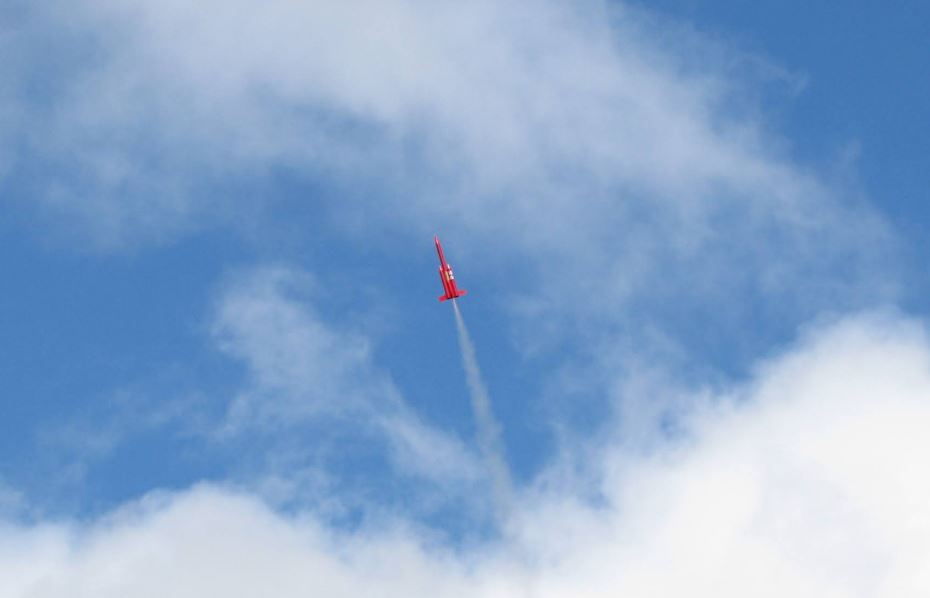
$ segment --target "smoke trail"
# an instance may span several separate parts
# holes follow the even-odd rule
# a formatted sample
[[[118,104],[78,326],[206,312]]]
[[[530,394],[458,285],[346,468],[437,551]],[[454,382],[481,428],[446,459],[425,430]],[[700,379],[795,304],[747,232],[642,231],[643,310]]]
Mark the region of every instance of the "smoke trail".
[[[513,510],[513,483],[501,441],[501,427],[495,418],[491,410],[490,398],[478,365],[475,350],[457,302],[453,299],[453,304],[460,348],[476,424],[479,448],[488,468],[491,480],[493,505],[498,524],[505,535],[513,534],[511,514]],[[533,598],[538,595],[536,589],[537,581],[532,567],[526,567],[522,576],[516,581],[520,588],[520,594],[526,598]],[[530,562],[529,557],[520,550],[520,560],[526,564]]]
[[[482,377],[475,354],[475,349],[456,301],[453,299],[459,343],[477,429],[477,436],[479,448],[489,470],[491,480],[494,505],[499,524],[506,526],[510,518],[513,502],[513,485],[501,442],[501,428],[491,410],[490,398]]]

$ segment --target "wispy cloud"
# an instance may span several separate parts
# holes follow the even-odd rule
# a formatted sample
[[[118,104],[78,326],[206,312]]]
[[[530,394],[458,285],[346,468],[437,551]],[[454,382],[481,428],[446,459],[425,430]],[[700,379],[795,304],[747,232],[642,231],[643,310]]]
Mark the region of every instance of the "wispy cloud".
[[[743,82],[774,70],[756,66],[733,70],[733,54],[682,28],[621,4],[587,0],[570,4],[541,0],[509,6],[493,2],[419,4],[402,0],[347,6],[332,2],[230,2],[90,3],[29,10],[31,27],[61,32],[59,46],[74,63],[59,91],[35,106],[22,88],[12,102],[31,125],[18,131],[25,158],[46,166],[35,194],[54,210],[81,216],[93,239],[111,247],[234,221],[266,200],[238,196],[216,182],[261,179],[270,167],[292,168],[310,180],[348,190],[377,187],[381,193],[341,193],[341,202],[359,202],[404,231],[442,223],[494,250],[502,248],[542,265],[538,300],[525,309],[611,316],[594,305],[636,305],[645,297],[681,302],[683,293],[721,304],[738,291],[771,294],[786,311],[830,301],[887,296],[890,282],[861,284],[883,265],[883,253],[892,244],[878,219],[811,171],[792,161],[784,140],[764,126],[753,99],[755,86]],[[26,45],[17,55],[28,64],[39,54]]]
[[[345,325],[344,329],[320,316],[314,305],[314,283],[308,275],[285,267],[266,267],[239,273],[225,286],[218,301],[213,330],[219,348],[247,366],[248,376],[243,390],[230,402],[227,413],[216,432],[217,438],[235,440],[238,436],[262,435],[268,439],[275,452],[293,444],[295,436],[301,438],[299,452],[313,445],[318,451],[352,454],[348,447],[361,440],[385,448],[397,472],[454,487],[477,482],[483,474],[474,454],[456,437],[438,429],[422,419],[407,404],[387,374],[373,363],[368,340]],[[290,468],[301,465],[290,461]]]

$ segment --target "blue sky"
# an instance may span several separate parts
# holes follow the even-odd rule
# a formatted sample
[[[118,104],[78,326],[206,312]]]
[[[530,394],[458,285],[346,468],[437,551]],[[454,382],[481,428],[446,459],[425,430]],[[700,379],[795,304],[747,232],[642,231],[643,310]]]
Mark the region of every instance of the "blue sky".
[[[751,571],[781,595],[920,596],[930,537],[918,501],[929,489],[915,462],[925,444],[916,423],[930,423],[930,345],[926,337],[926,190],[930,185],[930,9],[923,4],[823,6],[778,2],[475,2],[218,2],[13,2],[0,6],[0,266],[7,276],[0,302],[0,572],[5,596],[140,595],[150,574],[160,595],[265,595],[267,578],[281,575],[280,596],[316,588],[325,595],[464,595],[599,596],[615,587],[675,596],[681,587],[741,595]],[[431,235],[439,233],[466,297],[460,301],[490,396],[514,490],[502,522],[462,367],[452,310],[442,303]],[[182,531],[209,538],[226,529],[237,542],[201,546]],[[141,557],[155,546],[173,547],[157,568]],[[228,571],[244,560],[255,565],[205,581],[196,570]],[[850,549],[827,558],[834,537]]]
[[[793,155],[820,166],[841,158],[845,144],[854,146],[856,165],[852,174],[894,223],[908,232],[911,242],[923,243],[919,228],[907,226],[921,215],[922,191],[925,187],[928,155],[926,134],[913,123],[927,120],[927,84],[920,74],[926,67],[929,53],[924,42],[928,26],[925,6],[918,2],[906,2],[891,11],[861,2],[846,7],[767,2],[748,7],[738,2],[712,3],[675,1],[649,3],[664,13],[683,20],[700,31],[770,57],[803,80],[803,90],[789,102],[779,102],[772,115],[782,132],[791,138]]]

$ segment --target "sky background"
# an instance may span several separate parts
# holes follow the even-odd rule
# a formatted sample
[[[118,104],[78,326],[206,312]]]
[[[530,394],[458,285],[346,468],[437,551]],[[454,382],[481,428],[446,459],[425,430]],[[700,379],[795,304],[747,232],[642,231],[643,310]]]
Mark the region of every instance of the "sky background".
[[[930,450],[930,342],[927,338],[930,158],[930,7],[924,3],[821,5],[793,2],[420,2],[230,1],[7,1],[0,5],[0,262],[6,283],[0,298],[0,592],[15,597],[210,595],[676,596],[924,596],[930,589],[930,483],[923,458]],[[439,234],[465,296],[460,302],[500,431],[500,446],[481,446],[449,304],[442,304],[432,235]],[[488,452],[507,464],[511,493],[497,493]]]

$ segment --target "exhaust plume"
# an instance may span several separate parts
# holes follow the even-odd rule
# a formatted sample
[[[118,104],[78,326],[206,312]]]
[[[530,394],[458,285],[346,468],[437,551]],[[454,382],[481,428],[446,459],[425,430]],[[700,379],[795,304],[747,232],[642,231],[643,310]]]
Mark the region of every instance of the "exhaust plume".
[[[492,413],[489,394],[483,380],[477,361],[474,347],[463,318],[456,301],[453,300],[459,343],[476,426],[479,449],[489,471],[495,512],[499,524],[506,527],[511,514],[513,497],[513,485],[501,441],[501,427]]]

